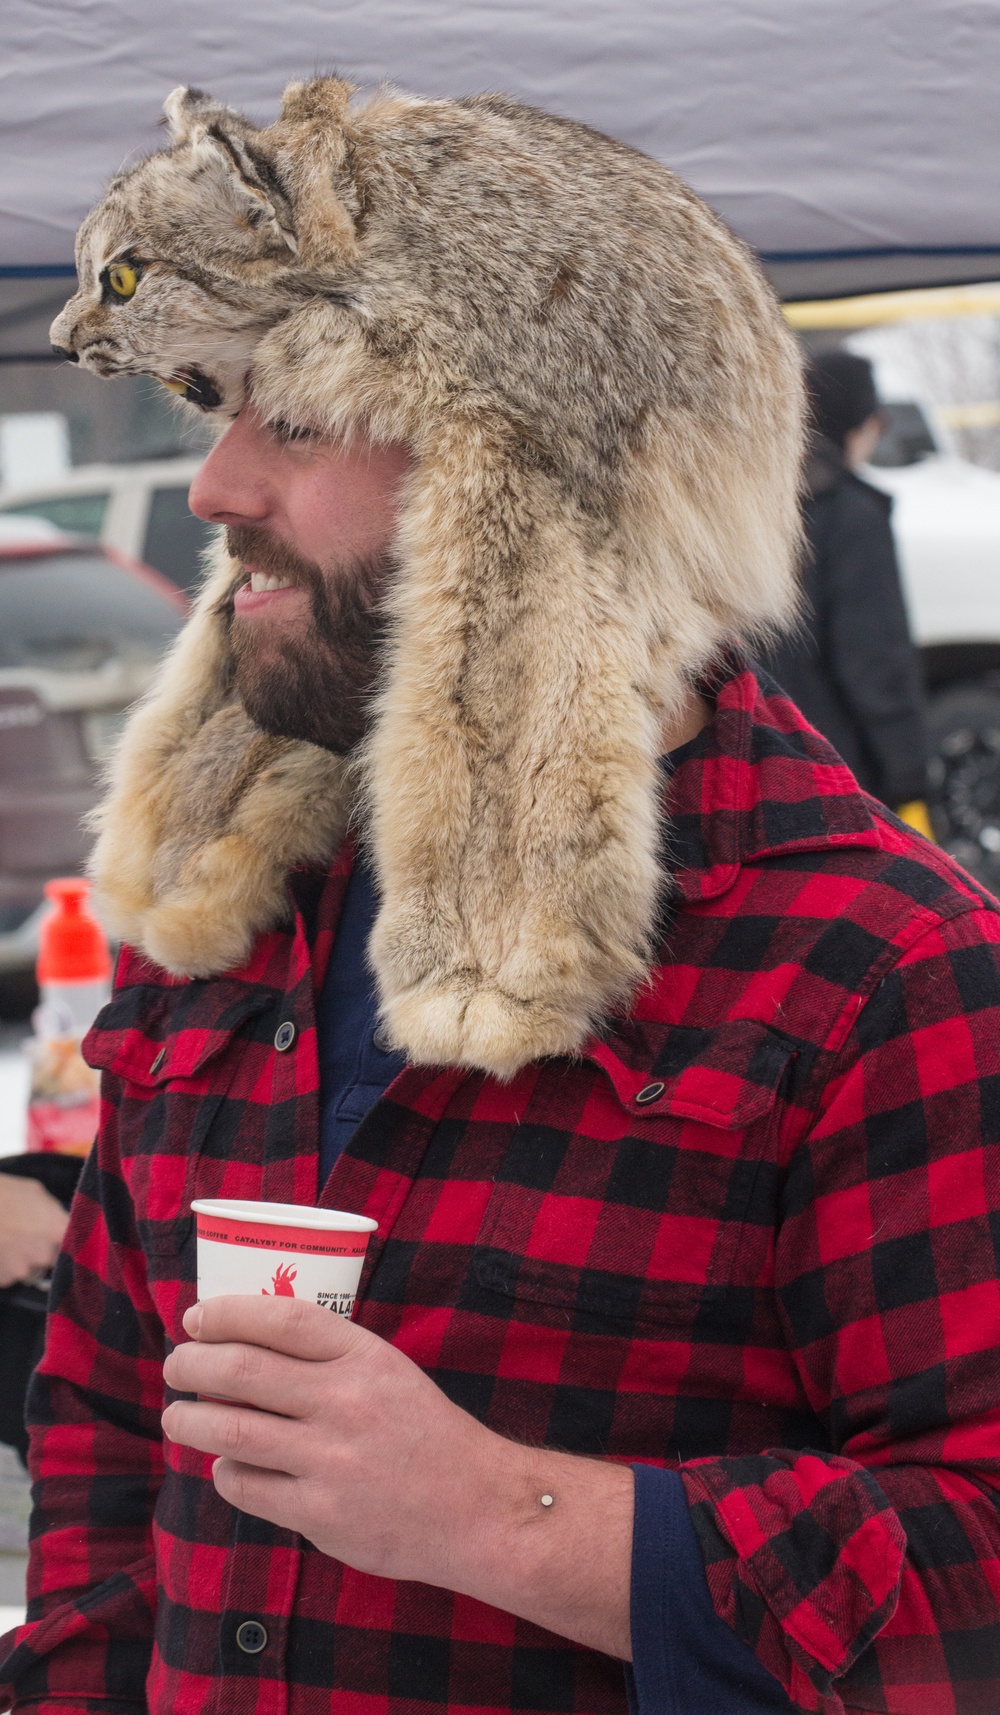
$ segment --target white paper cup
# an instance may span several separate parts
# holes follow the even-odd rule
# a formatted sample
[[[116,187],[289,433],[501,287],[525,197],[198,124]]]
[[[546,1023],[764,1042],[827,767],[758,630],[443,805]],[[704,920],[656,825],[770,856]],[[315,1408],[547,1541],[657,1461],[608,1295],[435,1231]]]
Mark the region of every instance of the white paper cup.
[[[296,1205],[226,1199],[196,1200],[190,1205],[197,1219],[197,1268],[199,1301],[227,1294],[290,1297],[312,1302],[348,1319],[352,1314],[369,1236],[377,1227],[375,1220],[355,1214]]]

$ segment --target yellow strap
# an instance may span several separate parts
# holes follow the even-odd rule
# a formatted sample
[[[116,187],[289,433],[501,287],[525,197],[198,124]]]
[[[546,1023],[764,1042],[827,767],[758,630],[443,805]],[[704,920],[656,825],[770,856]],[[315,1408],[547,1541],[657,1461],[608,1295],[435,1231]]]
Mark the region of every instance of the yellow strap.
[[[899,805],[896,812],[900,819],[928,839],[933,841],[935,837],[926,802],[918,799]]]

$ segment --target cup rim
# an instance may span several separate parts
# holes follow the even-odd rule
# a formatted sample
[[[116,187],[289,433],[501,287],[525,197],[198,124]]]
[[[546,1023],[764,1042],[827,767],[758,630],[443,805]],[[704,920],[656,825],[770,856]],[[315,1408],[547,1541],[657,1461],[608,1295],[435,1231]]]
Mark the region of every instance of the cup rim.
[[[344,1211],[321,1209],[313,1206],[234,1199],[194,1199],[190,1205],[192,1213],[283,1228],[302,1228],[321,1231],[372,1233],[379,1224],[372,1218]]]

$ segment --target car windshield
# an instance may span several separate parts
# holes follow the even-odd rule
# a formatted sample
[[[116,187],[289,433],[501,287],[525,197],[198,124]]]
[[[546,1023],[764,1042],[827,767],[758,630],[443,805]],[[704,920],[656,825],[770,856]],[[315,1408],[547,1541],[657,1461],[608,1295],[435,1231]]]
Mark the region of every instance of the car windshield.
[[[152,493],[146,536],[141,557],[186,592],[193,593],[202,580],[202,555],[215,533],[214,528],[192,514],[187,502],[188,486],[157,487]]]
[[[110,497],[109,490],[41,498],[35,501],[13,504],[2,509],[9,515],[29,515],[43,518],[67,532],[88,536],[99,536]]]
[[[877,445],[868,461],[875,467],[894,468],[910,466],[934,455],[938,450],[923,412],[917,403],[901,401],[884,403],[881,407],[885,427]]]
[[[0,558],[0,668],[34,668],[54,672],[75,673],[93,671],[116,659],[122,662],[149,662],[157,657],[183,624],[183,614],[151,582],[122,568],[100,554],[83,552]]]

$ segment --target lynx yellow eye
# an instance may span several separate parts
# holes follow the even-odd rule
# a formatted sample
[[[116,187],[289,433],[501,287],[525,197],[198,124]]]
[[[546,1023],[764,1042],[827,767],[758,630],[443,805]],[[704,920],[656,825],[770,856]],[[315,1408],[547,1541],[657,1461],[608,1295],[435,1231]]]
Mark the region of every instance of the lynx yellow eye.
[[[107,271],[108,282],[115,295],[123,299],[130,299],[136,291],[139,279],[138,271],[130,264],[123,262],[111,264]]]

